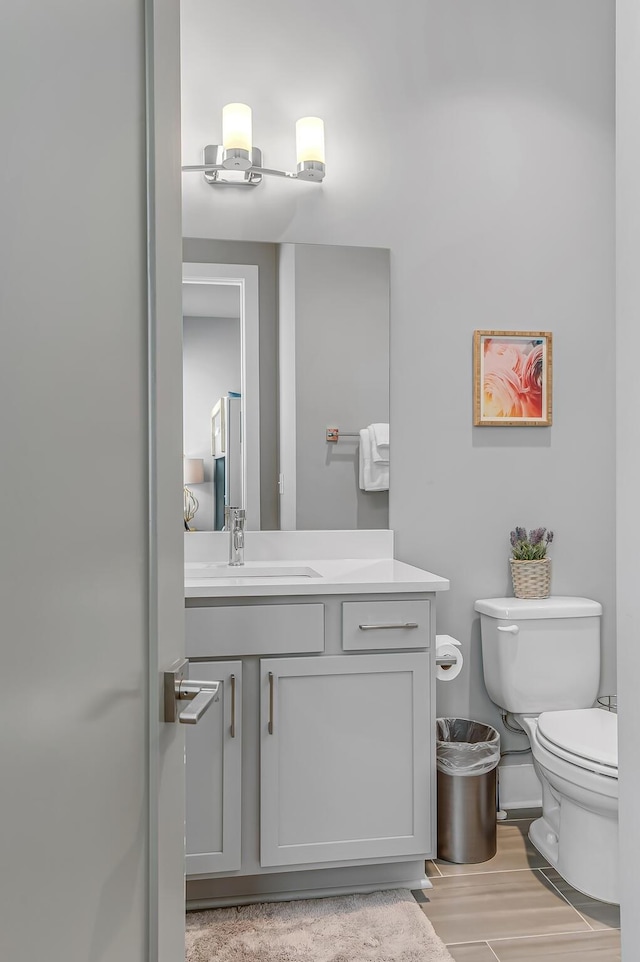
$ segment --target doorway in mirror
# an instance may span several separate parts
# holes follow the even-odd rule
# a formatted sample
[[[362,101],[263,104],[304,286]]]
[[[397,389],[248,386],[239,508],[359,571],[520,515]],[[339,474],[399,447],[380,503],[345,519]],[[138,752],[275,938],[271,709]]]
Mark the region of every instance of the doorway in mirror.
[[[247,511],[247,528],[267,530],[388,529],[388,490],[362,490],[359,431],[371,425],[389,422],[389,250],[377,248],[303,244],[278,244],[186,238],[182,246],[189,293],[185,295],[184,410],[185,455],[202,457],[186,447],[209,434],[207,420],[214,404],[236,388],[242,399],[241,438],[252,437],[258,450],[241,458],[243,497],[257,497],[260,513]],[[204,296],[202,288],[194,289],[193,278],[207,276],[212,284],[223,266],[236,276],[243,266],[255,270],[257,323],[253,343],[236,316],[235,339],[224,335],[224,324],[212,323],[211,304],[206,307],[192,299]],[[208,508],[209,530],[215,529],[212,467]],[[199,337],[193,338],[190,326],[197,327],[188,311],[201,306]],[[328,427],[342,428],[339,443],[327,441]],[[231,307],[222,304],[217,308],[219,321]],[[239,391],[233,372],[244,371]],[[202,398],[198,414],[193,404],[196,393]],[[223,371],[223,381],[214,380],[213,370]],[[197,528],[207,531],[207,522],[203,516]],[[246,354],[254,348],[256,356],[248,363]],[[247,392],[256,407],[244,403]]]
[[[224,506],[232,504],[244,507],[250,526],[255,529],[260,528],[260,449],[258,271],[257,266],[245,265],[183,263],[183,443],[185,456],[202,458],[206,467],[198,515],[197,530],[222,530],[224,525]]]

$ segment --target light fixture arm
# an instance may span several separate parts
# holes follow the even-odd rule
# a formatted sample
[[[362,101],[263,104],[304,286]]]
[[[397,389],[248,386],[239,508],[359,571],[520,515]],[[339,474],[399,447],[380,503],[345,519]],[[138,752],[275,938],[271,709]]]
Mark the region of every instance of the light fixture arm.
[[[263,167],[261,150],[252,144],[252,112],[248,105],[241,103],[229,103],[223,107],[222,116],[223,145],[207,145],[203,150],[203,164],[182,166],[184,172],[203,172],[206,182],[213,186],[255,187],[261,182],[264,175],[282,177],[286,179],[321,182],[325,175],[324,124],[321,118],[312,116],[303,117],[296,121],[296,142],[297,168],[295,172]]]
[[[182,167],[182,172],[203,172],[206,182],[214,186],[254,187],[261,183],[263,175],[316,182],[321,182],[325,175],[325,164],[317,161],[305,161],[299,164],[296,172],[267,168],[262,166],[262,151],[254,146],[251,151],[249,167],[242,157],[237,164],[222,145],[207,145],[203,152],[203,163],[196,165],[186,165]]]

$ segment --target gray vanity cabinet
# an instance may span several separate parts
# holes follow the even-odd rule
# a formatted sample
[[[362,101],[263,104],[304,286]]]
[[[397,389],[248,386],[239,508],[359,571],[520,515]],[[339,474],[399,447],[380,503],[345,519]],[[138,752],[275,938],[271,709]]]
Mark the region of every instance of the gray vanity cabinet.
[[[206,875],[238,870],[241,866],[241,821],[240,814],[242,743],[242,661],[199,662],[190,660],[190,677],[202,680],[221,680],[223,684],[218,701],[212,704],[196,725],[188,727],[186,733],[186,871],[188,875]]]
[[[430,759],[424,743],[429,727],[429,658],[426,652],[261,659],[261,767],[260,789],[261,807],[260,858],[262,866],[272,866],[413,855],[429,850]]]
[[[419,886],[424,875],[424,858],[433,854],[435,842],[435,609],[433,596],[417,593],[391,596],[373,593],[343,596],[255,597],[186,603],[186,638],[191,677],[224,680],[222,697],[187,734],[187,897],[190,904],[233,904],[246,898],[295,896],[296,891],[327,893],[350,887]],[[232,734],[231,674],[235,676],[235,730]]]

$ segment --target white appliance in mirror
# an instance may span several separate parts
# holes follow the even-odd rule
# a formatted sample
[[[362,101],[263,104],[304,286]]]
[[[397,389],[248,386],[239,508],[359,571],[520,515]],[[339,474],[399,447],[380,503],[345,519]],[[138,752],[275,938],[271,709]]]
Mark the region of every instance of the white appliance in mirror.
[[[205,457],[205,484],[201,490],[198,530],[216,530],[224,510],[222,476],[228,464],[216,467],[211,460],[210,411],[219,400],[239,395],[242,496],[227,493],[226,497],[247,510],[247,528],[269,530],[388,529],[388,490],[362,490],[359,481],[359,431],[389,420],[389,282],[390,254],[389,249],[324,245],[227,241],[199,238],[184,238],[184,452],[189,457]],[[337,429],[339,440],[331,444],[328,429]]]

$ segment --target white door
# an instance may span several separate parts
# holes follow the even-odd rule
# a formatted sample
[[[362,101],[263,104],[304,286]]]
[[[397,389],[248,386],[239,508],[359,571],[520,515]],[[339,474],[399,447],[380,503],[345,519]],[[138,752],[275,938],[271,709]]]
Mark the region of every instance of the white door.
[[[270,866],[404,855],[424,855],[431,847],[429,661],[428,652],[406,653],[263,659],[261,665],[261,865]]]
[[[161,721],[160,671],[182,654],[184,634],[181,493],[179,29],[177,0],[95,0],[43,5],[35,16],[21,0],[2,0],[0,53],[3,75],[0,103],[5,146],[0,181],[2,215],[0,397],[2,452],[0,460],[0,630],[4,686],[0,704],[1,811],[0,842],[0,958],[14,962],[180,962],[184,957],[183,727]],[[150,179],[149,214],[161,234],[148,249],[145,119],[145,68],[155,45],[160,53],[155,84],[155,175]]]
[[[182,259],[180,140],[180,0],[145,0],[147,96],[146,111],[148,147],[147,174],[148,298],[147,373],[149,474],[149,657],[148,816],[147,869],[148,877],[147,956],[150,962],[184,962],[185,884],[185,725],[165,723],[163,715],[163,672],[184,656],[184,592],[182,492]]]

